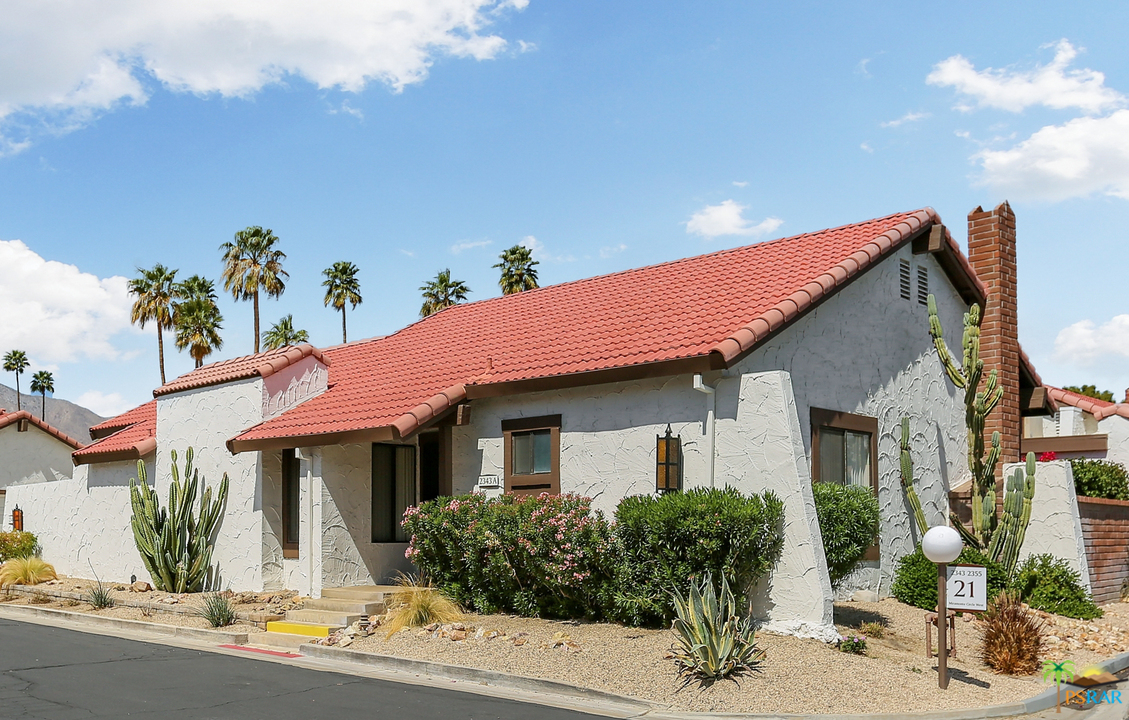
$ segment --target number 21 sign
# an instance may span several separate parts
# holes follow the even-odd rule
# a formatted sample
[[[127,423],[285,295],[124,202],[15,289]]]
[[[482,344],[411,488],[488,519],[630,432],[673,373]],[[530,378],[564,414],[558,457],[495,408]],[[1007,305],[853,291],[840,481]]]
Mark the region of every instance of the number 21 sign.
[[[982,611],[986,610],[987,593],[987,572],[985,566],[965,565],[950,565],[946,569],[947,579],[946,591],[947,599],[947,609],[952,610]]]

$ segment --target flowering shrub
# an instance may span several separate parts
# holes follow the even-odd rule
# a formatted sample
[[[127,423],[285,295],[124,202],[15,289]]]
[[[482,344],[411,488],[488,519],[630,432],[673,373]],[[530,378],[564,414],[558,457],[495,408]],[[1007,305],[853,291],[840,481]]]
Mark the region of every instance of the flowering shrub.
[[[601,513],[591,511],[591,499],[572,494],[542,495],[525,497],[508,494],[492,500],[482,495],[436,499],[406,510],[402,524],[411,536],[407,555],[431,581],[458,602],[482,612],[508,611],[528,615],[567,617],[599,616],[601,600],[611,575],[612,551],[610,528]]]
[[[1057,460],[1057,454],[1053,451],[1048,451],[1041,454],[1038,459],[1039,462],[1048,462]]]
[[[867,640],[865,636],[858,635],[844,636],[840,635],[838,642],[838,649],[843,652],[860,655],[865,655],[867,648]]]

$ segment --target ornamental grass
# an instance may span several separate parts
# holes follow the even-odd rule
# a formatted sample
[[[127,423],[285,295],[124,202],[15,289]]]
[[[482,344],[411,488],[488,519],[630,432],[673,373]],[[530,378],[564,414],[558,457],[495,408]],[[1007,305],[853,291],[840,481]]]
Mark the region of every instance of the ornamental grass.
[[[396,580],[399,587],[388,602],[384,625],[387,630],[386,638],[390,638],[397,632],[405,628],[420,627],[435,623],[451,623],[461,621],[464,616],[462,609],[439,590],[433,587],[430,583],[409,575],[402,575]]]
[[[12,585],[36,585],[45,581],[57,579],[57,575],[54,567],[35,555],[7,560],[0,568],[0,588]]]
[[[983,661],[997,673],[1013,675],[1027,675],[1039,669],[1042,640],[1046,632],[1046,623],[1022,601],[1017,593],[1002,592],[990,603],[983,617],[984,626],[981,653]]]

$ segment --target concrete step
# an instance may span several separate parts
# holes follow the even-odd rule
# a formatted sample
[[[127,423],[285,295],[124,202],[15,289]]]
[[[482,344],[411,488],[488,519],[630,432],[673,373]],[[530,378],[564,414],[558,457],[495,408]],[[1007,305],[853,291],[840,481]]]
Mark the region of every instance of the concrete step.
[[[369,615],[384,613],[384,602],[367,602],[348,599],[328,598],[320,599],[311,599],[304,601],[302,609],[341,612],[352,614]]]
[[[267,631],[269,632],[259,633],[249,636],[248,644],[252,646],[278,648],[286,648],[290,649],[298,647],[313,640],[310,635],[286,633]]]
[[[342,625],[329,625],[320,623],[285,620],[283,621],[273,621],[267,623],[267,631],[264,635],[274,633],[281,634],[300,635],[308,637],[327,637],[334,630],[338,629]]]
[[[369,586],[358,586],[331,588],[324,588],[321,593],[321,598],[347,600],[354,602],[384,602],[387,596],[396,592],[401,588],[397,586],[385,585],[373,585]]]
[[[344,627],[360,619],[362,615],[358,613],[354,614],[344,612],[310,609],[302,609],[300,610],[291,610],[286,613],[286,621],[320,624],[335,627]]]

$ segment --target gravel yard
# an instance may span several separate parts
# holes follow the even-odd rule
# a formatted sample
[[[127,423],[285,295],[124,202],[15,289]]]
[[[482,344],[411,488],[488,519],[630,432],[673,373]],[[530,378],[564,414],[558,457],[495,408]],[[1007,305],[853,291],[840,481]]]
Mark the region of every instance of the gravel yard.
[[[833,713],[900,712],[993,705],[1024,699],[1043,691],[1039,678],[996,676],[975,657],[980,635],[975,623],[958,621],[957,657],[950,660],[952,678],[948,691],[937,689],[936,661],[924,658],[924,612],[889,599],[878,603],[837,603],[836,619],[842,633],[855,632],[862,622],[878,622],[884,626],[883,638],[868,638],[868,656],[849,655],[821,642],[763,633],[757,637],[767,656],[762,672],[700,689],[696,683],[680,689],[673,660],[665,658],[673,639],[668,631],[638,629],[600,623],[572,623],[494,615],[467,615],[467,639],[458,641],[419,629],[404,631],[387,640],[379,628],[370,636],[353,639],[350,649],[494,670],[563,681],[664,704],[684,711]],[[1121,649],[1100,653],[1077,651],[1069,656],[1081,665],[1129,649],[1123,636]],[[1111,606],[1108,617],[1127,617],[1124,605]]]

